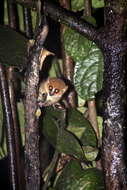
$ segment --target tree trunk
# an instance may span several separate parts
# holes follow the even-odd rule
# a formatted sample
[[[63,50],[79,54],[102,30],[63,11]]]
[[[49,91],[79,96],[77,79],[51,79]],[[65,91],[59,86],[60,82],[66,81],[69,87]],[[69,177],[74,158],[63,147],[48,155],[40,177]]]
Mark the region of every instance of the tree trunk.
[[[126,185],[127,177],[125,161],[125,148],[124,135],[126,122],[125,121],[125,105],[124,98],[126,85],[125,87],[125,69],[126,63],[127,41],[125,32],[125,28],[126,20],[123,8],[121,12],[119,7],[117,10],[118,3],[115,1],[111,3],[106,5],[105,10],[105,27],[102,33],[102,48],[104,55],[104,123],[103,138],[102,153],[102,157],[103,165],[105,173],[105,182],[107,190],[123,190],[127,189],[127,183]]]

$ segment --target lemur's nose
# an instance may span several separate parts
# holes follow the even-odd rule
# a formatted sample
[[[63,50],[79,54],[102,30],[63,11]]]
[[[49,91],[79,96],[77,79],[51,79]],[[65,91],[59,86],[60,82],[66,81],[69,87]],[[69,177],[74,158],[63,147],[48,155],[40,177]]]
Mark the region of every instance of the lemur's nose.
[[[55,92],[54,93],[54,89],[53,89],[49,91],[49,95],[52,96],[53,96]]]

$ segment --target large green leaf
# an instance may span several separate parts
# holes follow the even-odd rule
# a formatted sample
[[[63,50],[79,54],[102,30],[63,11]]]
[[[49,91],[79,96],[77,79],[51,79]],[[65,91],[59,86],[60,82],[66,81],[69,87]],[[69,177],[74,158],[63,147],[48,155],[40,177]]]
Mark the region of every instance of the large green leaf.
[[[78,33],[70,29],[67,29],[64,34],[65,45],[65,49],[70,56],[72,57],[75,62],[74,80],[74,84],[76,89],[79,96],[84,99],[87,100],[95,98],[95,94],[99,91],[100,91],[102,87],[103,77],[103,58],[102,54],[100,50],[96,45],[95,43],[87,39]]]
[[[86,160],[86,157],[88,158],[87,160],[92,161],[90,160],[95,160],[96,157],[98,152],[97,151],[97,141],[96,136],[90,124],[84,117],[80,112],[75,109],[69,109],[68,112],[68,124],[67,129],[64,129],[59,126],[59,122],[61,121],[62,117],[62,113],[59,112],[59,111],[47,108],[43,120],[43,133],[51,144],[55,147],[58,152],[63,153],[74,156],[75,157],[82,160]]]
[[[72,108],[68,110],[68,127],[67,129],[77,136],[80,140],[83,146],[88,146],[97,147],[97,139],[94,131],[91,125],[88,120],[85,119],[83,114],[77,110]]]
[[[78,139],[70,132],[64,129],[58,124],[60,120],[58,119],[62,119],[59,112],[51,109],[47,109],[47,111],[45,115],[44,114],[43,125],[43,133],[51,144],[55,147],[58,152],[63,153],[74,156],[75,157],[79,159],[84,159],[85,157],[83,150],[80,144]]]
[[[27,39],[23,36],[15,31],[6,26],[0,26],[0,63],[4,64],[6,66],[15,66],[20,68],[24,67],[25,62],[26,64],[27,44]]]
[[[104,185],[102,172],[96,168],[91,168],[83,170],[80,166],[78,162],[76,161],[72,161],[68,163],[63,170],[56,183],[55,188],[58,190],[104,190]]]
[[[75,157],[79,159],[84,160],[85,156],[82,148],[78,140],[73,134],[66,130],[61,128],[60,129],[59,127],[57,140],[57,144],[56,148],[58,152],[63,153],[74,156]]]

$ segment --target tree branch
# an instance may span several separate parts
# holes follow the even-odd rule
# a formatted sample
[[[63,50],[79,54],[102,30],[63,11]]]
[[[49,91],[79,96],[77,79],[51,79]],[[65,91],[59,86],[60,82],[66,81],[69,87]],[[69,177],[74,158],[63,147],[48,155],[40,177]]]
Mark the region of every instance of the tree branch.
[[[13,120],[13,130],[14,134],[12,134],[12,138],[14,138],[15,144],[15,154],[16,152],[15,160],[17,168],[17,172],[16,176],[17,174],[18,185],[18,189],[20,190],[24,189],[24,182],[23,169],[23,165],[21,163],[22,159],[21,161],[21,139],[20,128],[18,114],[16,98],[16,95],[14,85],[14,80],[16,79],[15,76],[14,71],[14,67],[9,67],[7,71],[8,84],[9,88],[9,94],[11,107]],[[13,148],[14,150],[14,147]]]
[[[82,19],[77,18],[75,14],[73,12],[69,11],[68,10],[63,8],[51,1],[47,0],[46,0],[44,6],[45,4],[45,8],[46,14],[47,14],[53,19],[57,21],[70,27],[86,37],[90,40],[95,41],[93,42],[98,43],[98,36],[99,34],[97,29],[93,26],[84,20]]]
[[[6,74],[6,72],[4,67],[1,63],[0,65],[0,89],[2,101],[3,112],[5,119],[6,130],[7,140],[7,145],[9,161],[10,178],[11,184],[11,188],[14,190],[18,189],[18,178],[17,173],[16,156],[16,149],[14,136],[14,125],[12,112],[10,100],[9,93],[8,84]]]
[[[32,47],[30,47],[28,60],[29,64],[27,72],[26,88],[25,101],[25,152],[25,172],[26,186],[26,190],[39,190],[40,188],[40,182],[41,178],[40,173],[40,169],[39,148],[39,132],[38,119],[36,115],[37,107],[37,101],[39,77],[39,67],[40,69],[39,60],[41,51],[43,47],[43,44],[47,36],[48,30],[47,24],[45,23],[44,23],[42,28],[39,34],[38,34]]]

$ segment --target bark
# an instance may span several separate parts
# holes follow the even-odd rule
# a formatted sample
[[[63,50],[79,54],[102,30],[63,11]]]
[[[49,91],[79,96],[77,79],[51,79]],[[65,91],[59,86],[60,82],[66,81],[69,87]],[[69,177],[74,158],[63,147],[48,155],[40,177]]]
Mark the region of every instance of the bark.
[[[23,163],[21,157],[21,139],[20,128],[18,115],[17,104],[15,90],[14,85],[15,77],[14,73],[14,69],[13,67],[9,67],[8,70],[7,74],[9,90],[9,94],[11,107],[13,120],[13,129],[12,127],[13,131],[12,138],[14,138],[15,145],[13,145],[13,149],[14,149],[16,154],[15,158],[15,162],[17,170],[17,174],[16,172],[18,183],[18,190],[20,190],[24,189],[24,180]]]
[[[67,79],[73,84],[74,67],[74,63],[71,57],[65,53],[64,56],[64,64],[63,71],[64,71],[63,73],[65,78]],[[73,107],[71,108],[75,108],[77,104],[77,95],[75,89],[74,91],[74,87],[71,91],[72,92],[69,92],[67,99],[68,106]]]
[[[31,13],[31,9],[30,9],[23,7],[24,19],[24,28],[26,36],[30,39],[32,39],[33,35],[33,31],[32,20]]]
[[[126,19],[123,12],[119,13],[114,7],[113,9],[111,4],[105,8],[105,27],[103,33],[102,31],[102,36],[103,42],[101,42],[102,48],[104,55],[104,119],[104,124],[102,154],[103,164],[105,175],[105,179],[106,189],[116,190],[115,189],[123,190],[127,189],[127,182],[126,184],[127,176],[125,158],[125,141],[124,143],[126,123],[125,118],[125,105],[124,98],[126,85],[125,87],[125,73],[126,61],[127,41],[125,33],[125,29]]]
[[[86,37],[91,40],[96,42],[97,43],[99,36],[100,36],[97,30],[97,29],[87,22],[82,19],[77,18],[74,13],[59,6],[53,2],[52,4],[52,2],[47,0],[46,2],[45,0],[45,8],[46,14],[47,14],[53,19],[59,22],[68,26],[69,27],[70,27]]]
[[[11,186],[12,189],[14,190],[18,189],[18,183],[17,168],[16,157],[16,153],[15,138],[13,138],[14,136],[14,125],[12,112],[10,100],[9,94],[9,90],[8,86],[6,73],[5,69],[1,63],[0,66],[0,88],[3,111],[3,114],[5,118],[6,133],[7,139],[7,147],[9,162],[9,171]]]
[[[28,64],[26,83],[25,105],[25,174],[26,186],[26,190],[40,190],[41,177],[40,173],[40,169],[39,148],[39,132],[38,117],[36,116],[37,106],[38,85],[39,83],[39,68],[40,70],[39,60],[40,54],[43,47],[44,42],[47,36],[48,31],[48,27],[45,21],[43,27],[40,32],[36,37],[34,45],[30,48],[30,50],[28,60],[29,66]]]

